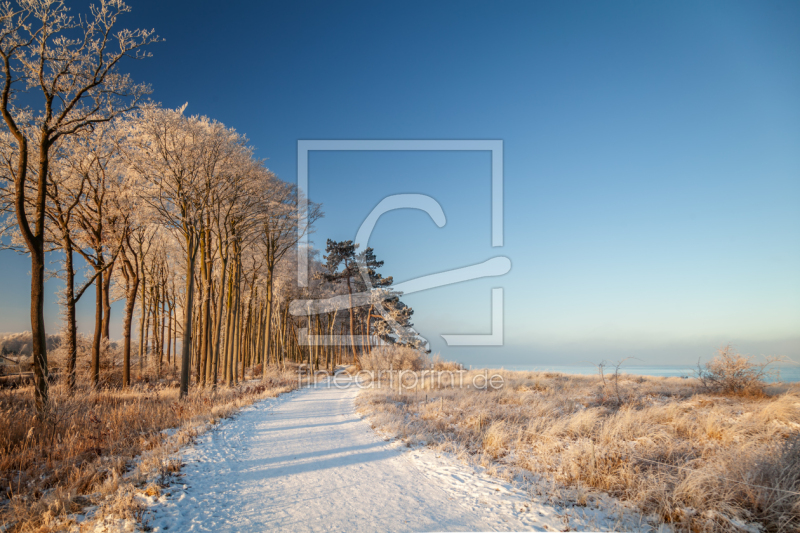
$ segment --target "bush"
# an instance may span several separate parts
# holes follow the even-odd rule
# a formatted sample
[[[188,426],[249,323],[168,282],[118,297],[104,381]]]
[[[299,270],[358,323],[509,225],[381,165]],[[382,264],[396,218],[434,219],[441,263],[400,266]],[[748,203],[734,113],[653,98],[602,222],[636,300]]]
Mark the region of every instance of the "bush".
[[[762,394],[765,381],[774,376],[775,372],[766,370],[768,366],[782,359],[773,357],[768,358],[763,362],[755,362],[752,357],[739,354],[730,344],[718,350],[718,355],[702,367],[698,364],[698,377],[705,388],[710,392],[737,395]]]
[[[433,357],[431,362],[434,370],[439,371],[444,371],[457,372],[463,370],[463,365],[459,363],[452,361],[443,361],[438,353]]]
[[[363,370],[371,371],[406,370],[418,371],[431,365],[426,353],[420,351],[412,348],[393,345],[381,346],[372,349],[370,353],[360,355],[361,366]]]

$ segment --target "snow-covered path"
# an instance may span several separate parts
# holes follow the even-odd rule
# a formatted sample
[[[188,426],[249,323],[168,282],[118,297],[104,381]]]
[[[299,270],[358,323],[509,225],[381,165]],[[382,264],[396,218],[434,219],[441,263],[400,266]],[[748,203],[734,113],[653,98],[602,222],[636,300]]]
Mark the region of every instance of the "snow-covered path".
[[[503,482],[477,474],[474,469],[428,450],[407,448],[382,440],[355,411],[354,400],[358,392],[358,386],[317,386],[253,405],[204,435],[184,451],[183,481],[152,503],[148,524],[156,531],[260,532],[270,530],[309,531],[435,531],[550,530],[563,528],[566,523],[609,527],[608,516],[595,516],[575,522],[549,505],[532,505],[527,495]]]
[[[187,452],[184,482],[188,488],[174,503],[158,511],[150,525],[173,531],[263,531],[277,529],[300,531],[494,530],[475,514],[451,501],[445,492],[410,464],[399,450],[381,439],[355,412],[353,401],[358,389],[354,386],[332,387],[301,389],[283,401],[258,403],[203,437]]]

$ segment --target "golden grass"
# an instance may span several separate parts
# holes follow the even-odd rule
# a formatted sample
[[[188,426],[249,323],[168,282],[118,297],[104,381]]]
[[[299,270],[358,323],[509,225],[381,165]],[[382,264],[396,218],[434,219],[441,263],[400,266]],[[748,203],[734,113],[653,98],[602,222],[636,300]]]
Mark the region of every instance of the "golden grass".
[[[731,520],[758,522],[769,531],[798,531],[800,521],[800,388],[773,384],[764,394],[739,397],[706,394],[698,380],[690,379],[620,375],[618,386],[599,377],[497,370],[488,372],[504,377],[504,386],[496,390],[473,386],[473,379],[485,371],[470,371],[454,381],[464,387],[443,386],[434,379],[422,379],[410,392],[382,382],[383,387],[365,390],[359,397],[359,408],[372,419],[373,424],[412,443],[422,442],[466,457],[489,468],[491,473],[511,477],[526,470],[580,491],[587,487],[636,503],[646,514],[653,513],[682,531],[728,531],[737,527]]]
[[[234,388],[221,387],[214,391],[192,387],[187,398],[179,399],[178,389],[163,382],[154,384],[141,383],[128,390],[108,388],[95,392],[82,384],[76,392],[68,393],[60,384],[51,388],[51,401],[45,416],[37,417],[34,407],[32,387],[0,391],[0,527],[11,526],[6,531],[49,531],[65,529],[73,521],[70,515],[89,505],[101,505],[95,519],[120,518],[141,518],[135,496],[139,493],[153,495],[160,491],[158,480],[181,467],[168,455],[197,434],[242,407],[264,398],[273,397],[297,387],[297,373],[268,369],[268,380],[245,382]],[[175,429],[171,436],[167,436],[167,429]]]

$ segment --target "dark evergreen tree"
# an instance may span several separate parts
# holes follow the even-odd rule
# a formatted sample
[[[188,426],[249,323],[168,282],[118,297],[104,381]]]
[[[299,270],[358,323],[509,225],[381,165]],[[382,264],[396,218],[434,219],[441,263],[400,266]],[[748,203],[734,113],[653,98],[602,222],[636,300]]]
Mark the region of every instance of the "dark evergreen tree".
[[[338,242],[328,239],[326,246],[326,255],[322,258],[326,259],[325,270],[323,276],[326,281],[333,283],[346,283],[349,300],[349,314],[351,346],[353,358],[356,365],[360,370],[360,362],[357,355],[354,334],[355,327],[354,322],[354,314],[352,298],[353,286],[353,278],[359,275],[359,269],[357,264],[355,250],[360,246],[351,240]]]

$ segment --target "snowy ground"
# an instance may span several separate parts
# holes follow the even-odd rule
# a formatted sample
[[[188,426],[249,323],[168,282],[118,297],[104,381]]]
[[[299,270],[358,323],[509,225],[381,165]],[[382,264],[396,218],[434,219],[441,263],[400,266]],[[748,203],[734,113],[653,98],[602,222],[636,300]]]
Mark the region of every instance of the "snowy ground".
[[[358,390],[357,386],[319,386],[253,405],[204,435],[183,452],[186,463],[178,482],[157,498],[148,498],[147,524],[155,531],[225,531],[258,532],[276,529],[298,531],[472,531],[637,530],[648,531],[652,528],[634,513],[602,508],[556,506],[533,499],[526,493],[443,454],[420,448],[411,449],[378,436],[356,413],[354,403]]]

